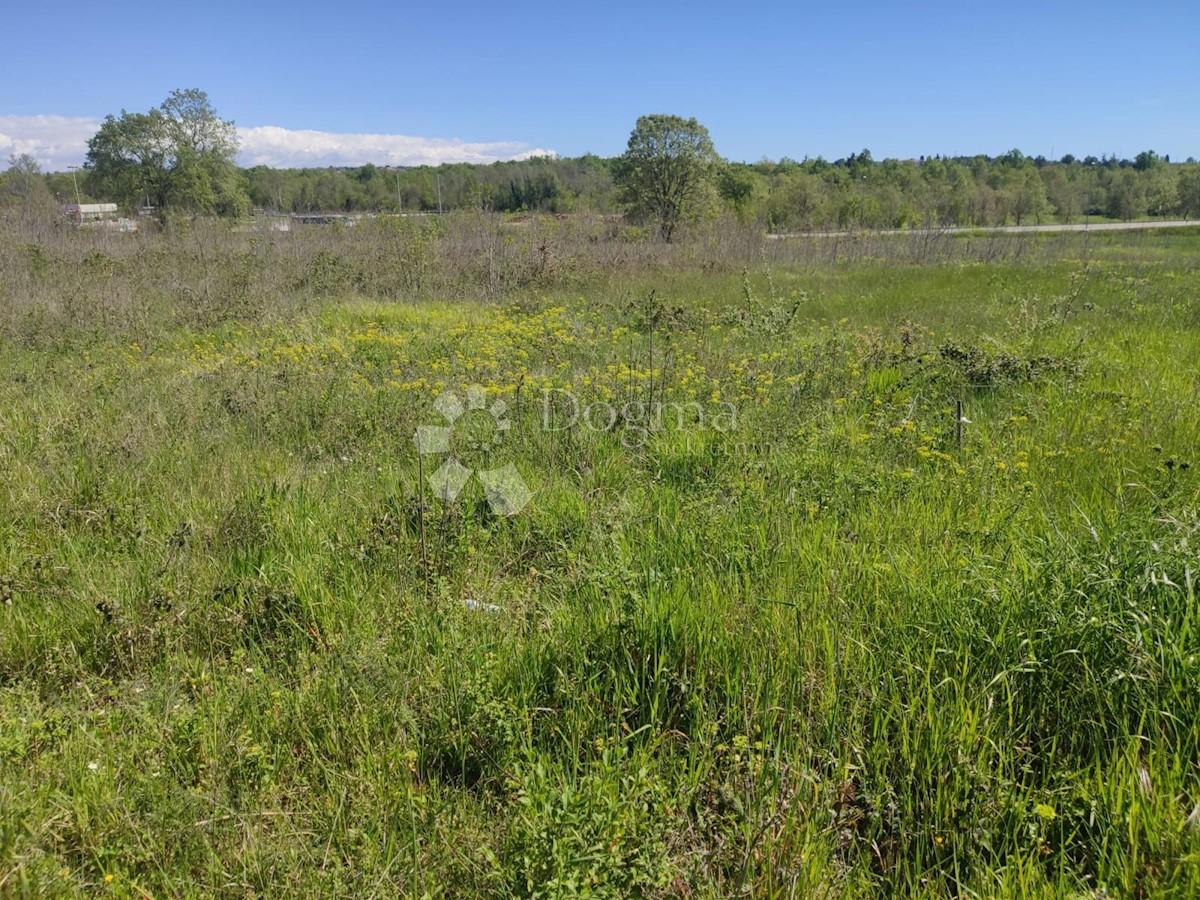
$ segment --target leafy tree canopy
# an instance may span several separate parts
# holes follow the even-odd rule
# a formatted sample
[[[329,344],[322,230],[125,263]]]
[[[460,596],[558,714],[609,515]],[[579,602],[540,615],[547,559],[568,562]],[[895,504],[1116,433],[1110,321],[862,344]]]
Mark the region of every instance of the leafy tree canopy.
[[[202,89],[174,90],[162,104],[145,113],[132,113],[122,110],[119,116],[108,115],[95,136],[89,140],[86,167],[91,172],[94,186],[113,199],[131,207],[146,202],[162,213],[169,209],[237,216],[246,213],[248,201],[244,180],[234,161],[238,145],[234,122],[221,120]]]
[[[615,177],[633,211],[656,222],[664,240],[669,242],[680,225],[698,212],[705,194],[711,190],[720,161],[707,129],[694,118],[658,114],[639,117],[631,134],[626,151],[616,162]]]

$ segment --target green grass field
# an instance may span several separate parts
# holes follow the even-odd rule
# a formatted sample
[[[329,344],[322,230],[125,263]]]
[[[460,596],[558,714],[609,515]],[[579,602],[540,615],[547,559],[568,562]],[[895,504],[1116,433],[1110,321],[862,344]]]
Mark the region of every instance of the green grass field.
[[[0,896],[404,896],[1193,897],[1200,893],[1200,475],[1200,247],[1188,234],[1140,237],[1134,250],[1097,241],[1089,258],[914,266],[868,260],[711,271],[688,265],[526,287],[491,301],[429,290],[410,300],[383,300],[348,289],[292,308],[169,327],[128,317],[47,332],[35,307],[0,331]],[[499,442],[482,450],[451,444],[475,471],[513,463],[533,496],[515,515],[497,515],[476,478],[450,503],[420,485],[446,455],[417,458],[417,428],[445,424],[434,399],[474,384],[505,404]],[[23,266],[8,302],[37,281],[38,252],[10,253]],[[491,427],[476,410],[454,435]]]

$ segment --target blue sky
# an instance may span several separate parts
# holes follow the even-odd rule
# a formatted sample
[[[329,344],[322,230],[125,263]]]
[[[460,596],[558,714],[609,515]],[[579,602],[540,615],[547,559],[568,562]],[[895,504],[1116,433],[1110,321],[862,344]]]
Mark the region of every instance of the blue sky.
[[[388,155],[376,162],[508,157],[542,149],[565,155],[620,153],[638,115],[654,111],[694,116],[708,126],[720,153],[734,159],[846,155],[866,147],[877,157],[1003,152],[1015,146],[1030,154],[1133,154],[1149,147],[1177,158],[1200,155],[1200,4],[1171,0],[1152,6],[1107,2],[949,4],[860,2],[816,4],[597,3],[331,4],[327,2],[179,4],[70,2],[55,4],[52,16],[29,4],[13,4],[4,13],[5,51],[0,58],[0,154],[29,149],[53,166],[83,155],[82,141],[104,113],[155,106],[173,87],[203,87],[220,113],[243,128],[244,162],[353,162],[356,156]],[[345,135],[408,136],[364,141]]]

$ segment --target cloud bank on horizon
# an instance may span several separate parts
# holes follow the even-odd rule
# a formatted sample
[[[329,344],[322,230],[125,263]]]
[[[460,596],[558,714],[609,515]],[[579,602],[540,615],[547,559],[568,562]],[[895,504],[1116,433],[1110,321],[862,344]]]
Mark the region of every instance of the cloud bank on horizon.
[[[238,128],[240,142],[239,163],[245,166],[300,167],[353,166],[366,164],[407,166],[462,162],[483,163],[555,155],[554,151],[512,141],[480,142],[390,134],[356,134],[290,129],[274,126]],[[100,121],[91,118],[50,115],[19,116],[0,115],[0,169],[11,155],[30,154],[48,171],[63,171],[69,166],[82,164],[87,152],[87,141],[99,129]]]
[[[86,153],[86,144],[99,127],[99,122],[91,118],[50,115],[20,116],[0,115],[0,166],[5,166],[9,156],[32,155],[47,171],[60,171],[71,165],[81,165]]]
[[[240,147],[239,160],[245,166],[261,165],[289,167],[340,165],[361,165],[369,162],[386,165],[435,165],[453,162],[483,163],[555,155],[553,150],[532,147],[518,142],[466,142],[456,139],[440,139],[391,134],[357,134],[288,129],[276,126],[239,128]]]

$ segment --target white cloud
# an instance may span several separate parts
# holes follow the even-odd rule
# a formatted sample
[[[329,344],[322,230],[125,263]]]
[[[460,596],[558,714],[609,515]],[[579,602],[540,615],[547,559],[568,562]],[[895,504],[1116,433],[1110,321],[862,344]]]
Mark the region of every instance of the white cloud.
[[[265,165],[278,167],[329,166],[352,166],[370,162],[382,165],[434,165],[453,162],[490,162],[553,154],[552,150],[537,148],[518,142],[466,142],[456,139],[429,138],[391,134],[346,134],[309,130],[293,130],[275,126],[239,128],[241,146],[238,160],[244,166]],[[86,141],[99,129],[100,121],[91,118],[47,115],[27,116],[0,115],[0,168],[5,166],[9,154],[33,154],[47,171],[61,171],[72,165],[81,165],[86,154]]]
[[[488,163],[500,160],[521,159],[539,155],[553,155],[553,151],[530,147],[526,144],[511,142],[470,143],[455,139],[439,139],[390,134],[347,134],[309,130],[292,130],[274,126],[240,128],[241,150],[238,160],[244,165],[266,165],[284,167],[361,165],[369,162],[384,165],[435,165],[453,162],[473,162]]]
[[[27,153],[35,157],[46,171],[62,171],[69,165],[82,164],[86,151],[86,141],[94,135],[100,122],[87,117],[69,117],[53,115],[18,116],[0,115],[0,168],[6,168],[9,156]]]

